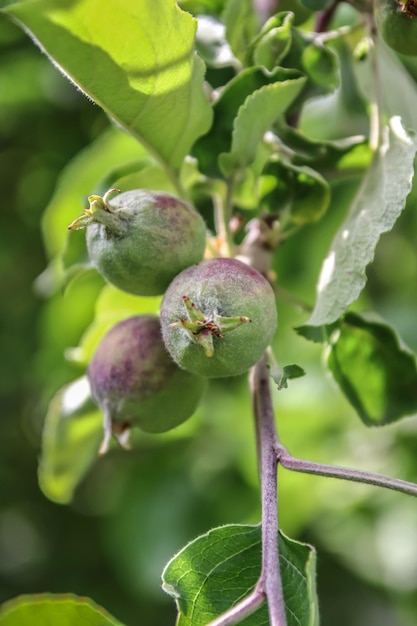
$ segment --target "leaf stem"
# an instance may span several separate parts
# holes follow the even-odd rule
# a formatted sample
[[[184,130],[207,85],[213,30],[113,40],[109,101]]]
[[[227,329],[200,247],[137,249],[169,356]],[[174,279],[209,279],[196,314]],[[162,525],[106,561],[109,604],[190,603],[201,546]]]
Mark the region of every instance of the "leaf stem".
[[[321,33],[327,31],[332,18],[336,8],[339,3],[339,0],[335,0],[331,6],[325,10],[318,12],[317,15],[314,30],[317,33]]]
[[[294,457],[288,452],[284,446],[278,443],[277,454],[277,460],[284,468],[298,472],[336,478],[344,480],[368,484],[396,491],[417,497],[417,484],[402,480],[388,477],[375,473],[325,464],[318,463],[301,459]]]
[[[268,604],[270,626],[287,626],[285,608],[279,562],[278,530],[277,491],[277,456],[276,452],[279,442],[276,428],[269,381],[269,372],[267,366],[267,359],[265,355],[254,367],[251,373],[251,386],[259,456],[262,506],[262,569],[259,583],[264,589]]]
[[[370,105],[370,119],[369,142],[371,150],[376,151],[380,147],[382,139],[381,101],[381,94],[379,74],[378,53],[378,35],[373,13],[364,13],[364,19],[367,23],[371,43],[369,52],[370,60],[370,66],[372,85],[372,89]]]
[[[250,615],[261,606],[265,599],[265,594],[258,584],[253,591],[230,609],[214,620],[213,620],[206,626],[231,626],[239,622]]]
[[[232,201],[234,184],[234,180],[230,178],[227,182],[225,197],[216,194],[213,199],[214,205],[214,213],[216,233],[219,236],[223,243],[224,251],[223,249],[224,255],[230,257],[234,256],[234,244],[229,225],[232,214]]]

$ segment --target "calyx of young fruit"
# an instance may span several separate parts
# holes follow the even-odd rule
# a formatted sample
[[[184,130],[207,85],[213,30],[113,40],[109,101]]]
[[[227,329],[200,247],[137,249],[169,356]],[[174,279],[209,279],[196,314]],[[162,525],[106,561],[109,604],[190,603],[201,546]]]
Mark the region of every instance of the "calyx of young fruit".
[[[183,368],[202,376],[211,377],[234,376],[245,372],[259,360],[271,341],[276,329],[277,317],[275,298],[271,285],[260,273],[237,259],[217,258],[204,261],[188,268],[177,276],[166,291],[161,307],[161,324],[163,340],[173,359]]]
[[[68,227],[71,230],[87,229],[87,246],[91,262],[109,282],[124,291],[137,295],[158,295],[163,293],[173,278],[185,268],[201,260],[204,254],[206,239],[206,226],[201,216],[192,206],[173,196],[164,192],[139,189],[121,193],[116,189],[110,189],[104,196],[94,195],[89,196],[89,208],[84,210],[83,215],[74,220]]]
[[[214,346],[213,337],[215,336],[219,339],[223,339],[225,333],[235,329],[244,323],[252,322],[249,318],[245,316],[223,317],[214,312],[212,318],[207,318],[201,310],[192,302],[188,296],[183,296],[183,301],[188,315],[188,319],[182,318],[177,322],[172,322],[171,327],[180,327],[184,328],[191,338],[194,341],[202,347],[207,357],[212,357],[214,353]]]
[[[166,350],[161,337],[159,317],[151,315],[139,315],[127,319],[114,326],[102,339],[95,352],[88,368],[88,375],[93,397],[104,413],[104,437],[100,452],[104,453],[107,449],[111,436],[114,435],[122,446],[126,446],[131,427],[136,426],[145,432],[158,433],[169,430],[180,424],[190,417],[196,409],[205,386],[204,379],[178,367],[170,357]]]

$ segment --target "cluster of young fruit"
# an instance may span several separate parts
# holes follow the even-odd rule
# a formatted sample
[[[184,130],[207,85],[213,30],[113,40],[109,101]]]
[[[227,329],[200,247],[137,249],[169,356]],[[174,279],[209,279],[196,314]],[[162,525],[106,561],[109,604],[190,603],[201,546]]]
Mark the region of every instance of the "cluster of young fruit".
[[[276,329],[277,316],[274,292],[268,280],[256,270],[238,259],[221,257],[204,260],[206,240],[206,225],[200,214],[188,204],[166,193],[146,190],[135,190],[122,193],[113,188],[103,196],[89,196],[90,207],[68,227],[72,230],[87,228],[87,246],[91,262],[111,284],[129,293],[143,296],[164,294],[159,317],[150,315],[134,316],[119,323],[106,334],[98,346],[89,366],[88,373],[93,397],[104,413],[105,435],[101,451],[105,452],[112,434],[124,445],[131,427],[136,426],[147,432],[163,432],[180,424],[193,414],[199,402],[208,378],[234,376],[244,373],[259,360],[271,341]]]

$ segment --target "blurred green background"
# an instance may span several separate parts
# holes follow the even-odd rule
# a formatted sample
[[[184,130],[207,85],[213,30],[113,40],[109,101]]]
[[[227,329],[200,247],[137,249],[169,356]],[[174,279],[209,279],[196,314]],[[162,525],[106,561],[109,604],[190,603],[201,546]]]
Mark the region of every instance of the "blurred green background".
[[[246,378],[212,382],[196,417],[168,435],[139,437],[132,453],[114,450],[94,465],[68,507],[56,504],[45,498],[36,481],[43,419],[54,391],[83,373],[82,369],[64,358],[64,350],[76,346],[94,315],[94,302],[103,282],[94,274],[87,274],[65,293],[48,291],[47,260],[41,236],[41,216],[53,193],[61,171],[79,151],[93,142],[110,124],[103,112],[67,82],[21,30],[0,16],[0,185],[3,217],[0,232],[1,361],[0,382],[0,602],[23,593],[68,592],[89,596],[129,626],[175,624],[175,605],[159,588],[162,567],[185,543],[214,526],[230,522],[255,523],[259,521],[259,498],[254,440]],[[417,622],[417,504],[412,498],[366,487],[280,471],[280,522],[287,535],[313,543],[318,548],[318,583],[322,626],[414,626]],[[318,461],[339,463],[417,481],[417,419],[410,418],[384,429],[366,429],[331,381],[326,378],[321,363],[321,348],[297,336],[292,328],[304,322],[306,316],[283,302],[279,304],[280,327],[274,344],[281,364],[296,362],[307,370],[307,376],[274,396],[281,439],[295,455]],[[410,347],[417,350],[415,326],[417,301],[417,205],[415,194],[392,233],[384,236],[369,274],[369,288],[359,305],[373,308],[393,323]],[[281,251],[277,263],[279,282],[299,297],[311,302],[321,261],[359,181],[353,179],[336,184],[337,199],[323,222],[300,231]],[[73,217],[80,213],[86,198],[80,198]]]

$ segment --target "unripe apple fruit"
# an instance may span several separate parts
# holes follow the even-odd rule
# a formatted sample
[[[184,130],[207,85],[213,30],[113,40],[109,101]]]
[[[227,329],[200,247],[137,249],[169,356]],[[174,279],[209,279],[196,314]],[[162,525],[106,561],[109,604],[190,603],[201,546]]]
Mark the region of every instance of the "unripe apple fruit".
[[[401,2],[398,0],[375,0],[375,16],[377,25],[387,45],[401,54],[413,56],[417,55],[417,0],[405,0]]]
[[[114,195],[118,190],[111,189],[102,197],[94,195],[89,197],[90,208],[85,210],[83,215],[69,225],[69,230],[78,230],[87,227],[87,246],[91,262],[109,282],[120,289],[129,293],[146,296],[162,294],[175,276],[185,268],[201,260],[205,251],[206,226],[201,216],[192,206],[165,192],[137,189]]]
[[[105,437],[101,451],[105,452],[111,433],[119,438],[125,436],[132,426],[137,426],[144,431],[152,433],[164,432],[182,423],[192,415],[197,407],[205,386],[204,379],[178,367],[168,354],[162,341],[159,317],[151,315],[139,315],[127,319],[117,324],[102,338],[87,369],[93,397],[104,413],[105,419]]]
[[[258,272],[239,260],[230,258],[216,258],[201,262],[186,269],[175,278],[164,295],[161,307],[161,323],[163,340],[172,357],[180,367],[199,375],[209,377],[222,377],[238,375],[245,372],[259,360],[270,343],[277,327],[277,314],[274,292],[269,282]]]

